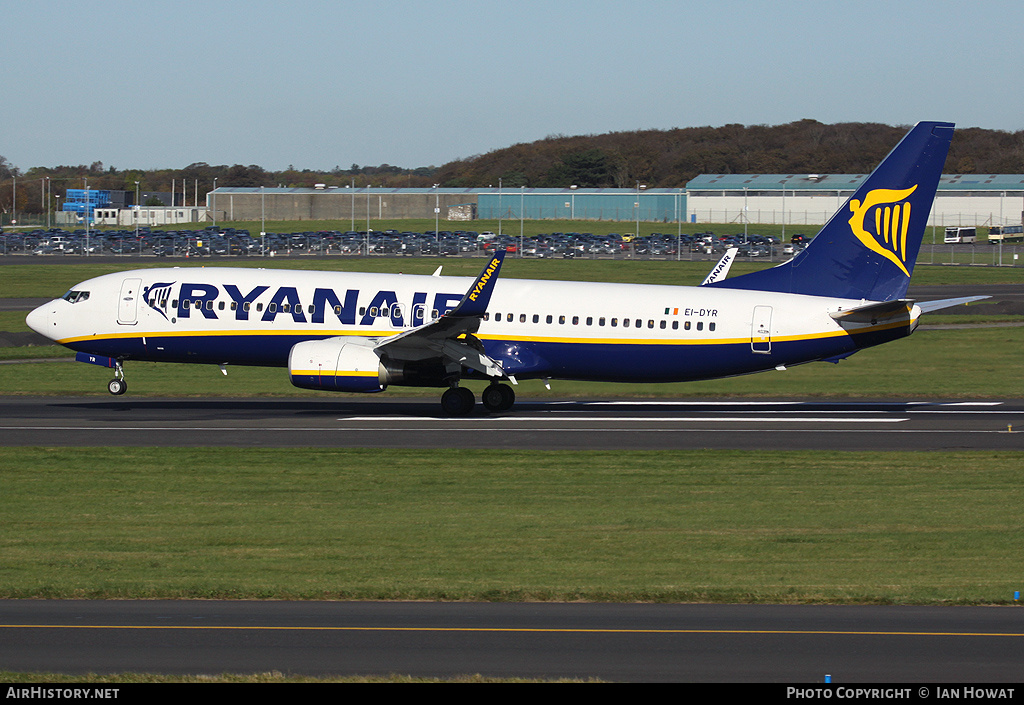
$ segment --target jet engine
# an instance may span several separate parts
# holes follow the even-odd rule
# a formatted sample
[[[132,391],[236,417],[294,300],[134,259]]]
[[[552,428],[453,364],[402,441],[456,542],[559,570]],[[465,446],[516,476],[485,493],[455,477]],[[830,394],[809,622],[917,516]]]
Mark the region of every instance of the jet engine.
[[[338,337],[299,343],[292,347],[289,356],[289,371],[291,383],[297,387],[318,390],[354,392],[381,392],[387,387],[388,379],[387,373],[378,355],[365,339]]]

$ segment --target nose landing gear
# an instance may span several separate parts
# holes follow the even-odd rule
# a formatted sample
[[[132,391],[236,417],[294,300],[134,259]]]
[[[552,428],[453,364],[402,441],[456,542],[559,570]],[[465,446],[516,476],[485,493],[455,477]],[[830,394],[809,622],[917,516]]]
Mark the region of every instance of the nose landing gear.
[[[108,382],[108,390],[110,394],[119,396],[124,394],[127,390],[127,384],[124,378],[124,374],[122,365],[120,361],[115,361],[115,378]]]

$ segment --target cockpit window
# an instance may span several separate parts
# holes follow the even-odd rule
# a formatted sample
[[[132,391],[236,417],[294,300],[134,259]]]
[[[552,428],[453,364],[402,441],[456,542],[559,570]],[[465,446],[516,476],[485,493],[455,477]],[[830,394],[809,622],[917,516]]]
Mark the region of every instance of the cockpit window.
[[[89,297],[89,291],[79,291],[71,290],[61,297],[61,298],[68,301],[72,304],[87,300]]]

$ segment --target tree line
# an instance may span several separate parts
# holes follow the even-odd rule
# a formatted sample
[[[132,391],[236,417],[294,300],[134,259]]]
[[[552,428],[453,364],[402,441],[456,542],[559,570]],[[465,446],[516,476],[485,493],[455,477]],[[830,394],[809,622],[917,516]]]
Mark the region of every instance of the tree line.
[[[434,167],[403,168],[391,165],[336,167],[329,171],[304,169],[266,170],[257,165],[210,165],[199,161],[182,169],[121,170],[98,161],[86,166],[31,167],[23,172],[0,155],[0,208],[6,214],[12,211],[17,180],[17,213],[36,214],[46,211],[47,181],[52,194],[62,196],[67,187],[135,191],[159,192],[184,191],[186,202],[205,202],[205,194],[216,185],[244,187],[312,187],[317,184],[329,186],[429,187],[436,183],[446,187],[569,187],[633,187],[638,181],[648,187],[679,188],[701,173],[868,173],[892,148],[910,127],[869,123],[843,123],[828,125],[810,119],[777,126],[731,124],[720,127],[700,127],[624,132],[579,136],[553,135],[531,143],[518,144]],[[956,130],[944,172],[949,173],[1024,173],[1024,131],[1011,132],[976,128]]]

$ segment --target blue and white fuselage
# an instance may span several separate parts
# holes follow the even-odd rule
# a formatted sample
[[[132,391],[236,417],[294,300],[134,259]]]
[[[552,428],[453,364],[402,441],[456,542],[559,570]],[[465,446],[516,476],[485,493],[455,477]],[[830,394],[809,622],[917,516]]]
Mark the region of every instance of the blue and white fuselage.
[[[508,377],[627,381],[686,381],[747,373],[847,354],[860,348],[910,334],[917,315],[910,306],[896,319],[843,325],[829,314],[863,305],[857,300],[713,288],[502,279],[495,286],[486,311],[473,335]],[[361,339],[372,345],[425,325],[454,310],[473,282],[472,278],[337,272],[206,267],[138,270],[102,276],[79,284],[68,296],[40,307],[28,318],[32,327],[73,350],[120,359],[287,367],[291,348],[301,342],[339,337]]]
[[[117,368],[110,392],[124,393],[122,362],[129,360],[288,367],[292,382],[302,388],[373,393],[393,384],[449,387],[441,401],[448,413],[466,414],[474,405],[474,395],[458,383],[468,377],[491,379],[482,400],[491,411],[510,408],[515,395],[505,381],[529,378],[623,381],[675,382],[739,375],[818,360],[837,360],[859,350],[911,334],[922,308],[904,298],[953,130],[948,123],[920,123],[906,136],[803,252],[782,265],[731,279],[711,277],[698,287],[500,279],[504,251],[492,255],[477,278],[211,267],[138,270],[95,277],[30,313],[30,327],[79,353],[79,359]]]

